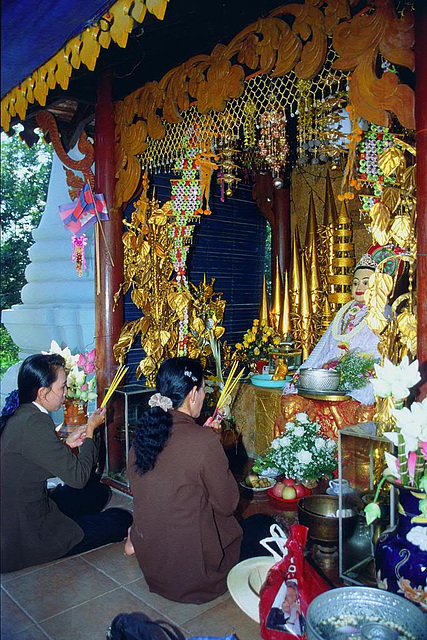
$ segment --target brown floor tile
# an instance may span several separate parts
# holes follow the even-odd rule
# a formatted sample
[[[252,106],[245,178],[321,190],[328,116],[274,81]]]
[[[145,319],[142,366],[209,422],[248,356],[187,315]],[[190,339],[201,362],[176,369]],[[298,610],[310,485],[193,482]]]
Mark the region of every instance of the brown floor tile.
[[[9,636],[2,636],[3,640],[50,640],[50,638],[41,630],[35,625],[34,625],[26,629],[25,630]]]
[[[80,558],[75,557],[58,564],[43,568],[13,580],[6,584],[4,588],[22,608],[26,612],[37,621],[39,621],[64,611],[97,596],[117,588],[117,583],[112,580]]]
[[[186,636],[211,635],[221,636],[234,633],[239,640],[260,640],[260,626],[240,610],[230,597],[229,599],[216,605],[215,607],[208,610],[194,618],[182,624],[184,628]]]
[[[142,611],[153,619],[159,619],[158,613],[127,591],[119,587],[114,591],[90,600],[68,611],[43,621],[39,624],[47,633],[52,640],[105,640],[105,633],[115,616],[120,613],[128,613],[138,611]]]
[[[80,557],[91,565],[104,572],[112,579],[123,585],[141,578],[142,574],[135,556],[126,556],[124,553],[124,542],[112,544],[90,552],[86,553]]]
[[[7,639],[14,633],[16,633],[33,625],[34,623],[12,600],[2,589],[1,592],[1,633],[0,637]]]
[[[69,558],[61,558],[56,560],[46,563],[38,565],[25,568],[14,572],[4,573],[0,574],[1,578],[1,584],[4,585],[10,581],[28,574],[43,568],[49,567],[65,561]]]
[[[157,594],[150,592],[147,584],[144,577],[125,586],[127,590],[134,594],[153,608],[177,624],[182,625],[185,621],[197,616],[213,607],[217,604],[230,598],[228,592],[222,596],[211,602],[203,604],[183,604],[168,600]]]

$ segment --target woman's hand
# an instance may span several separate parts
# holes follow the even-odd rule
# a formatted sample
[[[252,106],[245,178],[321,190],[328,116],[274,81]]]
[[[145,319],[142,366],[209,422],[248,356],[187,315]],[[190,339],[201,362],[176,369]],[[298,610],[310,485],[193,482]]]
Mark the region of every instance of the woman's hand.
[[[100,408],[95,410],[91,415],[87,423],[86,428],[86,437],[92,438],[95,430],[104,423],[106,412],[106,407]]]
[[[66,445],[71,448],[75,448],[82,445],[86,436],[86,431],[87,425],[83,425],[83,426],[75,428],[72,433],[69,434],[65,442]]]
[[[203,426],[212,428],[217,434],[221,433],[221,420],[217,418],[215,418],[211,416],[206,421]]]

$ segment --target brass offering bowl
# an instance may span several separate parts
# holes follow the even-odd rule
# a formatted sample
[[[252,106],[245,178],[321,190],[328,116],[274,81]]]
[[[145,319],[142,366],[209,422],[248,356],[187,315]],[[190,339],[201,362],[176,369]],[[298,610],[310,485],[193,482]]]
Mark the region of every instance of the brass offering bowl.
[[[337,545],[339,536],[339,519],[336,515],[339,508],[339,500],[338,496],[326,495],[309,495],[298,501],[299,523],[309,528],[309,537],[315,542],[322,545]],[[344,539],[350,537],[354,531],[358,520],[358,515],[355,510],[351,510],[353,515],[342,518]]]

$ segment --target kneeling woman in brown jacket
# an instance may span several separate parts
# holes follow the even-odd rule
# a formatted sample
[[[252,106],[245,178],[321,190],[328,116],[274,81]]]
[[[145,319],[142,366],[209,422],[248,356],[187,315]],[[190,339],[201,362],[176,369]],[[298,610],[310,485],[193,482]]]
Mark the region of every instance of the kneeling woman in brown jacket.
[[[110,509],[100,512],[110,497],[110,490],[93,477],[92,471],[97,461],[98,450],[93,440],[94,431],[104,421],[104,412],[97,411],[92,414],[85,426],[78,429],[68,437],[65,445],[57,436],[54,423],[47,412],[59,410],[64,401],[66,389],[65,363],[61,356],[37,354],[27,358],[21,366],[18,376],[18,407],[5,407],[12,411],[2,416],[0,445],[1,481],[1,572],[8,572],[82,552],[124,538],[132,520],[131,514],[121,509]],[[57,487],[52,493],[46,489],[46,480],[52,477],[58,477],[67,484]],[[79,446],[78,456],[71,451]]]
[[[172,358],[162,362],[157,375],[157,392],[150,400],[151,409],[144,413],[135,433],[128,464],[128,474],[134,499],[134,519],[126,549],[127,554],[134,551],[150,589],[168,599],[186,603],[202,603],[212,600],[226,591],[226,578],[229,571],[240,559],[242,529],[233,514],[239,502],[239,489],[231,472],[219,436],[211,428],[198,425],[195,420],[199,417],[205,396],[202,366],[199,361],[188,358]],[[268,527],[264,526],[264,532],[259,532],[268,535]],[[265,525],[274,522],[266,517]]]

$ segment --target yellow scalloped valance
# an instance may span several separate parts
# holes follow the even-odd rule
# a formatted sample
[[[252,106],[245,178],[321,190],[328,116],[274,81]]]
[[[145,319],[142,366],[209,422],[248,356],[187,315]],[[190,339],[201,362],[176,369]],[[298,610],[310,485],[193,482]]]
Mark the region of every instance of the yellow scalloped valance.
[[[1,103],[1,126],[5,132],[9,130],[11,118],[18,114],[20,118],[24,119],[29,103],[37,102],[42,106],[46,106],[46,99],[49,91],[55,88],[59,84],[63,90],[67,90],[73,68],[78,69],[82,62],[92,72],[102,48],[107,49],[113,41],[123,48],[127,46],[127,41],[135,22],[142,23],[147,11],[160,20],[163,20],[169,0],[118,0],[97,22],[67,42],[62,49],[21,83],[6,94]]]

